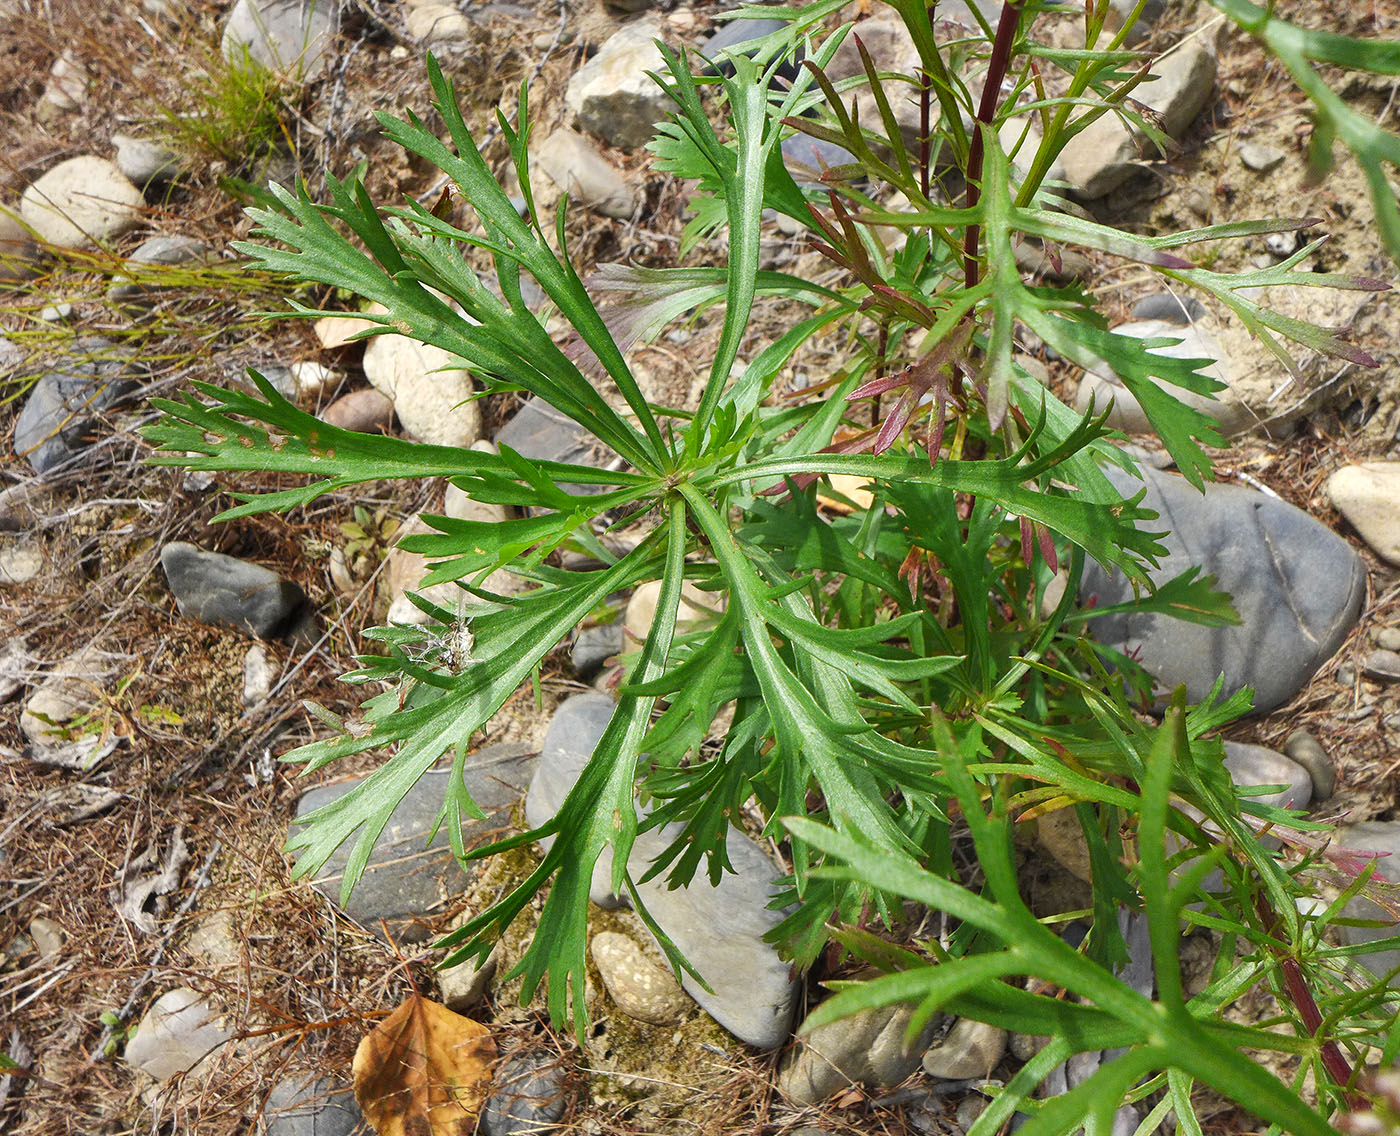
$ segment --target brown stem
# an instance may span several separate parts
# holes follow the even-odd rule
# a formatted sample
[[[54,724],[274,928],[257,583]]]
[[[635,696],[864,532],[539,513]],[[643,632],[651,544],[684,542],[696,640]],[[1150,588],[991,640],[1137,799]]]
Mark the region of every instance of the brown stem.
[[[1023,0],[1004,0],[969,150],[968,164],[965,174],[967,207],[974,207],[979,199],[984,151],[982,125],[992,123],[997,108],[1002,83],[1009,67],[1012,46],[1018,26]],[[964,249],[965,281],[968,288],[974,287],[979,280],[977,258],[981,226],[969,225],[965,234]]]

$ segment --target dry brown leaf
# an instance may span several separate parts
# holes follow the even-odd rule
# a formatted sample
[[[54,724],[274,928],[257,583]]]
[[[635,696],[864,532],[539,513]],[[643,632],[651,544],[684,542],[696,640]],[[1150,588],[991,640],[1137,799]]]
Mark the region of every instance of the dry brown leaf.
[[[487,1027],[414,994],[361,1041],[352,1063],[355,1097],[366,1119],[379,1136],[471,1136],[491,1085],[491,1065],[497,1050]]]

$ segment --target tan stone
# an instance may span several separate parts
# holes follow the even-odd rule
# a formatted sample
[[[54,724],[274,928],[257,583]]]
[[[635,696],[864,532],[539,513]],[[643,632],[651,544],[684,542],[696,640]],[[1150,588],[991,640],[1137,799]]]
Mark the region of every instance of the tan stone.
[[[141,225],[140,209],[144,202],[141,191],[125,178],[114,163],[91,154],[70,159],[55,166],[26,189],[21,200],[21,216],[42,240],[60,248],[87,249]]]
[[[1378,556],[1392,564],[1400,565],[1400,462],[1367,462],[1342,468],[1332,475],[1326,486],[1327,494],[1332,503]]]
[[[672,976],[648,958],[637,943],[627,936],[616,932],[601,932],[593,936],[590,946],[591,954],[609,994],[622,1012],[637,1020],[659,1025],[669,1024],[679,1019],[691,1003]]]

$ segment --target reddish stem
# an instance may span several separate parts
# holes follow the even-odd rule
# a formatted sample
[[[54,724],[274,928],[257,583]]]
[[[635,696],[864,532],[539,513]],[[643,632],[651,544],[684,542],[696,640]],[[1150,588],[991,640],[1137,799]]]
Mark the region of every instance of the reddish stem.
[[[1005,0],[1000,17],[969,150],[968,164],[965,174],[967,207],[974,207],[979,199],[984,152],[982,125],[992,123],[998,105],[1002,83],[1009,67],[1012,47],[1018,27],[1023,0]],[[969,225],[965,234],[964,249],[965,282],[968,288],[974,287],[979,279],[977,259],[981,226]]]

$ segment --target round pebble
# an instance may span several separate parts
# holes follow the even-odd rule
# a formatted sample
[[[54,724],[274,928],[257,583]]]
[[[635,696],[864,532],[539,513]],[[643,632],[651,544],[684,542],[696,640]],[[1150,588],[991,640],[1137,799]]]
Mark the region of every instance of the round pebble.
[[[635,1019],[654,1024],[669,1024],[678,1020],[686,1009],[688,999],[671,976],[648,958],[634,941],[625,935],[614,932],[601,932],[593,936],[590,947],[592,956],[607,990],[622,1012]]]
[[[1314,799],[1319,802],[1329,799],[1335,790],[1337,772],[1334,761],[1314,735],[1305,730],[1294,730],[1284,743],[1284,753],[1307,771],[1312,782]]]

